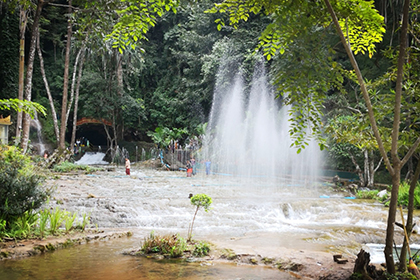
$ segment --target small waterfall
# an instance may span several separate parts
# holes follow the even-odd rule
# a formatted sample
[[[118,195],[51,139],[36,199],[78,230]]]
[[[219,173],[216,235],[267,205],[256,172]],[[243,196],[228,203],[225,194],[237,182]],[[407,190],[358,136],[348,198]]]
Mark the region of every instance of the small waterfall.
[[[109,163],[103,160],[105,156],[105,153],[101,152],[86,152],[79,161],[75,162],[76,164],[81,165],[105,165],[109,164]]]
[[[46,150],[46,147],[43,141],[42,136],[42,127],[40,121],[39,121],[37,113],[35,111],[35,115],[33,119],[31,119],[31,121],[30,126],[36,130],[36,141],[33,141],[32,139],[32,144],[37,150],[39,155],[43,155]]]

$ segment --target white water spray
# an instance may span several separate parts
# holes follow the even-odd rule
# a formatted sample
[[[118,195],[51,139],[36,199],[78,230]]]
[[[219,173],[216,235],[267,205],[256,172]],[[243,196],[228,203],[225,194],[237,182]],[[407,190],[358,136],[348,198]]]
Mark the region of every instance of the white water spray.
[[[301,179],[315,178],[320,172],[321,153],[318,146],[313,140],[305,150],[298,154],[296,148],[290,147],[292,143],[289,134],[290,126],[288,122],[288,107],[279,108],[275,101],[274,94],[269,90],[264,72],[258,71],[254,76],[250,92],[247,96],[241,77],[237,76],[233,84],[225,90],[217,89],[214,94],[213,104],[211,112],[204,150],[205,160],[210,160],[213,173],[245,176],[280,177],[284,178]]]
[[[39,121],[37,113],[35,111],[35,115],[33,119],[31,119],[30,126],[36,129],[37,140],[36,141],[32,141],[33,146],[37,148],[38,152],[39,155],[43,155],[46,150],[46,147],[43,141],[42,136],[42,127],[40,121]]]

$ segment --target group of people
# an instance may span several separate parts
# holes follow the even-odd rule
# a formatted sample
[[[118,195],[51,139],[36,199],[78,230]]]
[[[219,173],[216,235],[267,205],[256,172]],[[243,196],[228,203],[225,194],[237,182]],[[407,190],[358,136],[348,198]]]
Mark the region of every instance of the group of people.
[[[191,177],[192,175],[196,175],[196,160],[193,158],[192,158],[188,161],[187,162],[187,177]],[[210,175],[211,162],[208,160],[206,160],[205,163],[205,167],[206,175]]]
[[[74,145],[74,154],[76,155],[80,153],[81,153],[82,147],[89,147],[90,143],[89,144],[89,140],[84,137],[81,138],[76,140],[75,144]]]

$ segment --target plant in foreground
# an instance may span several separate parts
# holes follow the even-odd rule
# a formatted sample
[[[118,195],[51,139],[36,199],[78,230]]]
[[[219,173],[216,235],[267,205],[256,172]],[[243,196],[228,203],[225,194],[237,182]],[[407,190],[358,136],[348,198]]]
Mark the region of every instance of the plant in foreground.
[[[66,233],[70,232],[73,228],[73,224],[77,216],[77,212],[73,213],[73,215],[69,212],[64,212],[64,220]]]
[[[189,229],[188,236],[188,241],[191,241],[193,228],[194,223],[196,215],[200,207],[203,207],[206,212],[207,212],[210,210],[210,206],[212,202],[212,201],[211,197],[210,197],[205,194],[199,194],[192,196],[190,199],[192,205],[196,206],[196,210],[194,215],[193,218],[191,226]]]
[[[153,231],[152,231],[149,237],[145,238],[140,250],[145,254],[155,253],[159,253],[174,258],[182,256],[184,252],[187,248],[187,242],[177,234],[163,236],[155,235]]]
[[[197,244],[195,244],[195,247],[193,253],[194,256],[199,257],[207,256],[209,254],[210,250],[210,245],[208,243],[201,241]]]
[[[47,209],[44,209],[39,212],[39,233],[41,238],[43,238],[45,236],[46,232],[47,223],[49,219],[50,213],[51,212]]]
[[[63,211],[58,208],[55,208],[54,211],[50,211],[49,213],[50,223],[50,232],[52,235],[56,235],[64,219],[64,215]]]

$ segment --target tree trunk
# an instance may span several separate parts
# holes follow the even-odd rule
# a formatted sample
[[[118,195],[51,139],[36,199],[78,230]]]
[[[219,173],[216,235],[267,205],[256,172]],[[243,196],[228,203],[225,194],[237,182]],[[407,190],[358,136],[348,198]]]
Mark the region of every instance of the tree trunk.
[[[391,197],[389,205],[388,217],[387,222],[386,236],[384,252],[386,262],[387,270],[390,274],[395,274],[396,271],[394,262],[393,253],[394,229],[394,225],[396,217],[397,204],[398,200],[398,193],[400,181],[400,167],[394,165],[395,173],[392,177],[392,182]]]
[[[363,150],[364,160],[364,167],[365,183],[368,188],[369,185],[370,174],[369,171],[369,153],[367,149],[365,149]]]
[[[73,69],[72,80],[70,97],[70,101],[68,102],[65,121],[66,125],[68,122],[68,118],[70,114],[70,112],[74,99],[76,84],[77,67],[80,61],[80,56],[81,58],[82,51],[84,51],[84,47],[82,47],[77,54],[75,60]],[[70,147],[72,147],[71,144]]]
[[[45,71],[44,67],[44,63],[41,49],[40,48],[40,38],[39,33],[38,31],[37,40],[37,45],[38,55],[40,63],[40,69],[44,83],[51,109],[51,113],[53,120],[54,130],[57,141],[57,144],[59,141],[59,129],[56,111],[55,108],[54,101],[52,97]]]
[[[64,79],[63,88],[63,92],[61,108],[61,118],[59,146],[60,149],[65,149],[65,136],[67,124],[66,118],[67,110],[68,88],[69,68],[70,52],[71,46],[72,26],[72,22],[69,17],[67,28],[67,37],[66,50],[65,59],[64,72],[63,81]],[[68,14],[72,14],[72,7],[71,9],[72,1],[73,0],[69,0]]]
[[[39,22],[43,6],[46,3],[42,0],[38,0],[37,6],[32,26],[31,39],[30,44],[28,61],[26,74],[25,91],[25,100],[31,101],[32,84],[33,72],[33,67],[35,56],[36,44],[36,40],[39,27]],[[25,113],[24,112],[23,117],[22,134],[21,147],[24,153],[27,151],[29,139],[30,125],[30,115]]]
[[[395,274],[395,266],[392,252],[393,248],[394,226],[397,205],[397,199],[401,173],[401,168],[419,145],[420,141],[420,136],[401,161],[398,156],[398,143],[402,89],[403,75],[403,69],[406,53],[407,42],[408,18],[410,2],[409,0],[404,1],[403,13],[401,29],[400,44],[397,66],[397,76],[395,90],[394,117],[393,123],[391,148],[390,152],[392,163],[385,148],[381,136],[374,114],[373,108],[368,91],[361,72],[355,59],[349,44],[346,39],[342,31],[336,15],[329,1],[325,0],[324,1],[336,27],[338,34],[352,65],[358,80],[368,113],[370,124],[378,145],[379,150],[385,162],[387,168],[392,177],[392,183],[391,198],[389,208],[386,236],[386,242],[384,251],[385,255],[387,270],[390,274]]]
[[[116,69],[117,81],[117,93],[120,101],[122,99],[123,95],[123,75],[122,60],[122,56],[120,52],[116,49],[115,50],[117,65]],[[124,123],[122,114],[120,109],[118,107],[117,110],[117,115],[116,113],[117,119],[117,124],[116,131],[118,132],[117,137],[117,139],[122,140],[124,135]]]
[[[410,183],[409,196],[408,207],[407,212],[408,210],[407,217],[406,226],[408,238],[410,237],[412,230],[413,226],[413,222],[414,200],[414,192],[418,182],[420,175],[420,161],[419,159],[416,169],[415,174],[414,174]],[[407,248],[408,244],[405,238],[404,237],[404,242],[401,250],[399,269],[401,271],[406,271],[407,265],[406,263],[407,261],[406,257],[407,253]]]
[[[73,125],[70,148],[71,147],[73,147],[75,142],[77,125],[76,127],[77,119],[78,108],[79,94],[80,85],[82,74],[83,67],[84,61],[85,49],[84,45],[81,50],[80,64],[79,65],[77,83],[76,88],[74,105],[73,120]]]
[[[353,163],[354,164],[356,169],[356,173],[358,174],[359,178],[359,182],[361,187],[365,187],[366,185],[365,175],[362,171],[360,167],[355,159],[353,155],[351,155],[351,159]]]
[[[19,24],[20,32],[20,38],[19,61],[19,74],[18,99],[23,101],[24,91],[24,83],[25,61],[25,34],[27,22],[28,15],[26,10],[20,5],[20,20]],[[16,139],[17,143],[20,142],[21,136],[22,125],[22,121],[23,113],[20,111],[17,112],[16,131]]]

